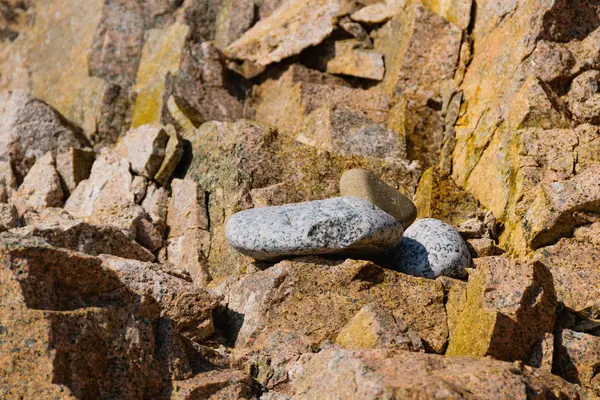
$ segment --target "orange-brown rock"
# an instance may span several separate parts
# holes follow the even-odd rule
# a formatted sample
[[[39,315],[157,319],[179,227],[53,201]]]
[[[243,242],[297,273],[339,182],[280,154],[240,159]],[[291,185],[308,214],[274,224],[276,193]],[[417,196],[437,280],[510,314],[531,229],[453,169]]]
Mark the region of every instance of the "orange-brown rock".
[[[591,390],[595,396],[600,396],[600,378],[597,373],[600,356],[600,337],[580,332],[564,329],[559,333],[557,355],[555,361],[554,371],[568,381],[574,383],[581,384],[582,386]]]

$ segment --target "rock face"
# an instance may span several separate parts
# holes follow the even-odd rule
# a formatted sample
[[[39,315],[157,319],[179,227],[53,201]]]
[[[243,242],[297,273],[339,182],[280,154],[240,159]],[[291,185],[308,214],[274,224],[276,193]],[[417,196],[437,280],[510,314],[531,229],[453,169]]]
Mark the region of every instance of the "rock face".
[[[471,257],[467,245],[459,233],[451,226],[439,220],[428,218],[418,220],[407,229],[402,240],[393,251],[394,263],[394,269],[414,276],[434,278],[441,275],[456,277],[464,277],[466,273],[464,269],[470,267]]]
[[[370,202],[389,214],[393,216],[407,229],[415,219],[417,214],[417,209],[410,199],[379,179],[375,175],[364,169],[354,169],[344,172],[340,179],[340,193],[344,196],[360,197]]]
[[[282,206],[261,208],[246,210],[233,215],[226,224],[226,237],[235,249],[258,260],[276,260],[284,257],[315,254],[319,255],[334,254],[374,254],[383,252],[395,246],[402,238],[402,226],[390,215],[363,199],[352,197],[341,197],[326,200],[307,202]]]
[[[494,397],[506,399],[515,398],[525,398],[533,393],[544,397],[552,395],[576,400],[582,393],[574,386],[551,374],[527,367],[516,367],[511,364],[493,360],[475,360],[468,358],[447,358],[435,355],[420,354],[401,351],[377,350],[350,351],[331,349],[305,358],[295,371],[296,377],[293,384],[293,398],[302,399],[337,397],[348,399],[411,398],[434,398],[438,397],[459,398],[467,396],[471,393],[494,393]]]
[[[583,386],[590,389],[596,396],[600,396],[600,379],[597,374],[598,361],[600,356],[600,337],[566,329],[560,332],[556,363],[557,365],[557,372],[563,377],[570,382],[579,383]]]
[[[533,346],[544,334],[552,330],[557,301],[550,271],[541,262],[509,260],[503,257],[487,257],[474,260],[475,271],[467,286],[466,301],[460,314],[449,343],[446,356],[467,355],[477,357],[491,356],[497,359],[509,361],[520,360],[528,360]]]
[[[132,172],[150,179],[152,179],[158,171],[165,157],[165,150],[169,137],[163,127],[157,126],[145,125],[129,131],[118,143],[115,147],[116,152],[129,161]]]

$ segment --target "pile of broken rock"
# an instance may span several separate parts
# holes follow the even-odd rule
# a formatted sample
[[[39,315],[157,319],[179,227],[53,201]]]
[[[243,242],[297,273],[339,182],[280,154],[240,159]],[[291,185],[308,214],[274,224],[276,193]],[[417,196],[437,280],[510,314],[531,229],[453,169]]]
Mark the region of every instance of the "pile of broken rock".
[[[0,5],[0,399],[351,399],[412,398],[592,399],[600,397],[600,29],[599,1],[569,0],[476,1],[470,0],[52,0],[1,0]]]

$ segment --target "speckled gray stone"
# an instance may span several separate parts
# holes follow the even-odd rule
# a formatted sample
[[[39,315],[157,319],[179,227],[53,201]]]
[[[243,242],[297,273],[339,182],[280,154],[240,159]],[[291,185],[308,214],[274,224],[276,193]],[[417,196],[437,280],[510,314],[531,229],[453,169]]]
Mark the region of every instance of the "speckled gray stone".
[[[414,276],[433,278],[443,275],[462,279],[466,274],[465,268],[469,267],[471,262],[471,256],[465,241],[455,228],[439,220],[431,218],[416,220],[405,232],[403,239],[394,251],[395,270]]]
[[[354,255],[379,253],[391,249],[398,244],[402,237],[403,226],[393,217],[364,199],[353,197],[339,197],[330,199],[307,202],[274,207],[268,207],[245,210],[232,216],[226,225],[226,236],[233,247],[240,252],[259,260],[275,260],[288,256],[337,254]]]

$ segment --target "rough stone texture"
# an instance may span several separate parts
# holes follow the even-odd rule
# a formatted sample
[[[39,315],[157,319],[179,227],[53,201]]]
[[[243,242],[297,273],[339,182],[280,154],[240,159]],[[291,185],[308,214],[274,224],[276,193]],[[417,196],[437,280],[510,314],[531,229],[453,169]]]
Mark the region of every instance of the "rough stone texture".
[[[424,0],[423,4],[447,20],[453,23],[465,31],[468,27],[471,19],[472,0]]]
[[[0,232],[10,229],[14,228],[14,227],[18,226],[19,221],[19,217],[17,209],[12,204],[8,204],[0,203]]]
[[[456,324],[445,355],[468,355],[476,357],[492,356],[497,359],[509,361],[529,359],[533,347],[544,334],[553,330],[557,300],[550,271],[540,262],[511,260],[503,257],[487,257],[474,260],[475,270],[467,286],[466,302]]]
[[[451,358],[435,355],[386,350],[369,350],[355,351],[330,349],[315,355],[306,356],[294,371],[293,392],[293,399],[332,398],[357,399],[404,398],[463,398],[478,395],[502,399],[526,398],[528,397],[578,399],[582,394],[580,389],[549,373],[528,367],[492,360],[476,360],[469,358]]]
[[[378,307],[374,305],[367,305],[360,310],[340,331],[335,339],[335,343],[343,348],[356,349],[394,348],[413,351],[424,351],[424,347],[417,333],[409,329],[405,323],[401,320],[396,320],[390,311]]]
[[[350,17],[352,20],[368,24],[376,24],[385,22],[390,19],[403,10],[407,2],[404,0],[385,0],[383,1],[374,2],[374,4],[369,4],[365,7],[353,13]]]
[[[173,387],[171,391],[170,399],[175,400],[227,400],[252,399],[252,381],[250,375],[244,372],[236,370],[212,370],[214,371],[202,372],[191,378],[186,380],[173,382]]]
[[[582,73],[572,81],[570,90],[568,96],[568,100],[572,114],[577,121],[581,123],[585,123],[600,124],[600,71],[594,70],[590,70]]]
[[[557,244],[539,249],[535,254],[535,258],[548,267],[552,274],[558,300],[570,309],[587,317],[596,319],[600,318],[600,257],[600,223],[597,222],[588,226],[577,228],[572,238],[562,238]]]
[[[228,301],[230,324],[236,347],[263,348],[268,342],[268,338],[274,329],[307,336],[310,343],[319,344],[326,339],[333,340],[350,319],[365,305],[374,304],[391,312],[395,319],[404,321],[409,328],[417,332],[429,351],[443,352],[448,334],[443,301],[444,296],[442,287],[439,282],[416,278],[381,268],[371,262],[350,260],[343,262],[328,261],[318,258],[304,258],[292,261],[283,261],[268,269],[251,274],[230,286]]]
[[[167,223],[167,214],[169,199],[169,194],[166,189],[153,184],[149,184],[146,195],[141,205],[149,217],[153,225],[163,238],[166,237]]]
[[[133,173],[152,179],[161,166],[165,157],[165,150],[169,137],[164,127],[155,125],[144,125],[129,131],[115,146],[114,151],[129,161],[131,170]]]
[[[555,339],[554,334],[550,333],[545,333],[542,337],[534,347],[530,358],[527,362],[527,365],[547,371],[551,373],[553,366],[554,351],[555,345]]]
[[[353,4],[346,0],[310,0],[300,3],[292,1],[285,2],[268,17],[260,21],[240,38],[234,42],[225,49],[226,56],[230,58],[245,61],[262,67],[299,53],[306,48],[318,44],[332,32],[339,17],[352,11]]]
[[[166,129],[169,138],[165,148],[165,155],[162,163],[155,175],[154,180],[163,186],[167,186],[175,169],[181,160],[184,152],[183,145],[184,147],[183,140],[172,125],[168,125]]]
[[[323,106],[313,111],[304,118],[298,134],[297,141],[322,149],[347,155],[355,155],[382,158],[389,157],[406,159],[406,145],[404,139],[399,133],[380,124],[376,124],[367,117],[356,112],[345,108],[333,108],[329,106]]]
[[[433,278],[442,275],[459,278],[465,277],[466,273],[464,269],[471,266],[471,257],[467,246],[461,235],[451,226],[437,219],[426,218],[415,221],[405,232],[402,240],[393,251],[394,260],[393,265],[395,270],[415,276]]]
[[[408,228],[413,222],[417,215],[417,209],[410,199],[382,181],[372,173],[364,169],[357,168],[344,172],[340,179],[340,192],[342,196],[350,196],[363,198],[394,217],[403,225],[404,229]]]
[[[14,173],[11,163],[7,161],[0,161],[0,203],[7,203],[9,199],[18,188],[17,179]]]
[[[40,209],[47,207],[57,207],[62,205],[64,195],[59,175],[56,169],[56,163],[55,158],[51,151],[37,160],[26,176],[11,200],[16,206],[21,217],[26,211]]]
[[[451,178],[445,177],[437,170],[433,168],[425,171],[421,176],[418,187],[415,194],[414,202],[418,211],[417,218],[436,218],[453,225],[458,225],[469,218],[479,210],[478,202],[473,196],[458,187]]]
[[[285,69],[283,73],[268,78],[260,85],[253,88],[250,104],[255,110],[253,119],[274,125],[282,132],[296,138],[302,126],[303,120],[314,111],[324,106],[328,106],[334,109],[340,107],[351,110],[370,119],[375,123],[386,123],[390,106],[388,97],[376,88],[366,90],[349,87],[344,82],[329,75],[318,72],[297,64],[293,64]]]
[[[472,258],[481,257],[495,256],[504,254],[504,250],[496,245],[495,241],[489,238],[474,238],[467,240],[467,245],[469,248]]]
[[[362,42],[355,39],[349,39],[335,42],[333,46],[333,53],[326,62],[326,72],[333,74],[339,74],[380,81],[383,80],[385,71],[383,55],[374,51],[362,48]]]
[[[36,161],[50,151],[61,151],[73,147],[79,148],[87,145],[86,139],[77,128],[72,125],[54,109],[42,101],[22,91],[8,91],[0,93],[0,161],[11,161],[16,175],[21,179],[25,176]]]
[[[239,275],[251,261],[232,249],[225,239],[224,230],[226,220],[235,212],[252,207],[250,194],[252,190],[266,188],[280,183],[278,199],[282,201],[273,205],[321,199],[339,195],[339,180],[343,171],[357,167],[368,169],[385,182],[409,196],[415,188],[418,171],[401,160],[380,160],[371,158],[349,157],[321,151],[299,143],[267,126],[244,121],[232,124],[213,122],[205,124],[200,128],[189,133],[186,139],[190,141],[194,157],[186,175],[194,180],[209,193],[208,211],[210,216],[211,246],[208,256],[210,274],[216,281],[231,275]]]
[[[226,227],[226,236],[233,247],[242,253],[258,260],[277,260],[288,256],[336,254],[349,256],[353,254],[377,254],[392,248],[402,239],[402,225],[391,216],[364,199],[353,197],[338,197],[331,199],[293,204],[281,206],[250,209],[234,214],[228,221]]]
[[[63,190],[67,197],[72,193],[80,182],[89,177],[93,163],[95,159],[95,155],[93,151],[89,149],[83,149],[71,148],[56,155],[56,168],[60,176]]]
[[[554,370],[565,379],[570,382],[580,384],[584,387],[589,389],[593,392],[595,396],[600,396],[600,378],[597,371],[600,364],[600,337],[566,329],[559,332],[557,355]]]

